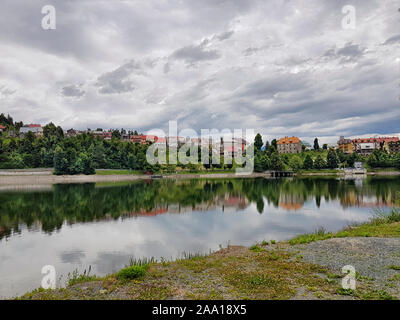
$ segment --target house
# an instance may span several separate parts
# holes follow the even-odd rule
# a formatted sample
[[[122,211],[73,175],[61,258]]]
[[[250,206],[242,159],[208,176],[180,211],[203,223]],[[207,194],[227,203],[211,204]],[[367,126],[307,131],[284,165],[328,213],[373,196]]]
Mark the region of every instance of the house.
[[[124,133],[122,134],[121,135],[121,140],[125,142],[129,142],[130,141],[130,137],[129,134]]]
[[[239,138],[235,138],[231,139],[221,138],[220,155],[224,155],[230,157],[235,157],[236,155],[240,155],[245,150],[247,143],[247,141],[243,139]]]
[[[298,137],[292,136],[294,137],[289,137],[285,136],[287,137],[282,138],[277,142],[278,152],[281,153],[301,153],[302,151],[302,145],[301,141]]]
[[[21,127],[19,133],[21,138],[23,138],[26,133],[31,132],[36,136],[42,136],[43,134],[43,129],[40,124],[31,124]]]
[[[384,143],[384,150],[391,154],[395,154],[400,152],[400,141],[389,141]]]
[[[156,135],[156,138],[154,142],[154,146],[155,145],[162,147],[160,146],[165,146],[166,148],[167,143],[167,139],[164,137],[157,137]]]
[[[107,132],[103,131],[101,135],[101,137],[105,140],[111,140],[112,138],[112,132],[110,131]]]
[[[187,142],[186,138],[177,136],[169,136],[171,137],[167,137],[167,143],[169,147],[177,147],[182,145]]]
[[[130,142],[133,143],[146,144],[146,136],[144,135],[131,135],[130,138]]]
[[[77,131],[71,128],[72,129],[70,129],[65,132],[65,136],[68,137],[75,137],[77,135]]]
[[[375,150],[384,150],[384,147],[385,143],[394,142],[400,141],[399,137],[379,137],[377,138],[361,138],[353,139],[352,141],[354,145],[354,151],[362,155],[369,155]]]
[[[341,136],[337,143],[338,147],[338,149],[342,150],[344,153],[348,154],[352,154],[354,151],[354,145],[351,139],[345,139],[344,136]]]
[[[154,143],[158,138],[157,136],[153,135],[145,135],[145,138],[147,142]]]
[[[4,132],[5,131],[6,127],[2,125],[0,125],[0,132]]]

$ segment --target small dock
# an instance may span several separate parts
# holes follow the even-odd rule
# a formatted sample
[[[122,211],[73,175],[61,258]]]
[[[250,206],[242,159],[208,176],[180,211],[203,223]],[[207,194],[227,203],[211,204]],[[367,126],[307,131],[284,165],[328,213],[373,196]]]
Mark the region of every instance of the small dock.
[[[293,177],[294,175],[294,171],[267,171],[269,172],[271,177],[277,178],[284,177]]]

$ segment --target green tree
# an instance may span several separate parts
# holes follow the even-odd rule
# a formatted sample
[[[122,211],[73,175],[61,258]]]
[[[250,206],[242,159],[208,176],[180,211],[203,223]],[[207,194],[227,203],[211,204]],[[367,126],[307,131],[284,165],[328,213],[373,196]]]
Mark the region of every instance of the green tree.
[[[314,150],[319,150],[320,149],[319,145],[318,138],[315,138],[314,141]]]
[[[65,152],[63,150],[60,146],[57,146],[54,153],[54,174],[58,175],[69,174],[69,170],[68,168],[69,166],[68,161],[66,158]]]
[[[325,161],[322,157],[321,155],[318,155],[315,160],[314,163],[314,167],[317,169],[322,169],[326,167],[326,165]]]
[[[394,158],[394,166],[398,169],[400,169],[400,152],[396,154]]]
[[[280,171],[284,169],[284,164],[280,157],[278,153],[277,154],[276,152],[271,155],[271,170],[275,170]]]
[[[291,169],[295,171],[297,171],[301,169],[303,167],[303,163],[300,157],[298,156],[293,156],[289,159],[289,163],[288,164]]]
[[[262,137],[258,132],[256,136],[255,135],[254,144],[255,150],[260,150],[263,145]]]
[[[307,154],[304,161],[303,166],[304,169],[309,170],[307,169],[312,169],[313,167],[313,161],[310,155],[308,154]]]
[[[274,138],[271,142],[271,146],[273,147],[276,152],[277,149],[277,140],[275,139]]]
[[[338,166],[338,158],[336,153],[334,149],[330,149],[328,152],[327,157],[327,166],[332,169],[337,168]]]

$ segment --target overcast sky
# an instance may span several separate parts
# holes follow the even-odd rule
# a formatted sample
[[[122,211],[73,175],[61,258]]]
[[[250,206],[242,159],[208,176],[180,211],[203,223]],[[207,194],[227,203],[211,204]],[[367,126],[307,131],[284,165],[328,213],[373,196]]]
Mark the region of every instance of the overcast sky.
[[[252,0],[142,0],[52,0],[2,0],[0,17],[0,112],[9,113],[17,120],[44,124],[51,121],[65,128],[127,128],[144,132],[156,128],[166,129],[169,120],[177,120],[179,129],[189,127],[199,131],[203,128],[230,129],[251,128],[269,138],[296,135],[310,142],[317,136],[324,142],[335,142],[339,135],[351,136],[399,134],[400,130],[399,85],[400,5],[397,0],[282,0],[278,1]],[[56,9],[56,30],[42,30],[43,5],[53,5]],[[356,29],[342,29],[342,6],[352,4],[356,10]]]

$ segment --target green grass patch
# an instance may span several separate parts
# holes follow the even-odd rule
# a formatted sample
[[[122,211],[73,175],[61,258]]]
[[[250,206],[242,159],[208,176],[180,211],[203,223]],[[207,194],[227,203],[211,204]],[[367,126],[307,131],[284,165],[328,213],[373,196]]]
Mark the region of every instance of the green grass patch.
[[[392,265],[388,266],[388,268],[393,270],[400,271],[400,265]]]
[[[117,279],[122,280],[131,280],[136,279],[142,277],[146,274],[146,268],[143,266],[130,266],[119,271],[116,275]]]
[[[248,249],[254,252],[261,252],[265,250],[266,249],[264,249],[257,245],[253,245]]]
[[[76,284],[81,283],[98,280],[101,279],[95,275],[90,275],[91,270],[91,266],[90,265],[88,271],[85,269],[83,273],[79,273],[79,272],[76,268],[72,273],[68,273],[67,278],[67,286],[72,286]]]
[[[291,245],[304,244],[316,241],[334,238],[353,237],[400,237],[400,210],[397,208],[393,208],[389,213],[381,210],[377,210],[372,218],[368,222],[351,226],[343,230],[336,233],[328,232],[325,229],[321,228],[312,233],[308,234],[300,235],[288,241]]]

